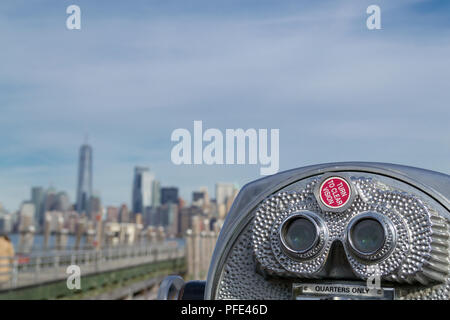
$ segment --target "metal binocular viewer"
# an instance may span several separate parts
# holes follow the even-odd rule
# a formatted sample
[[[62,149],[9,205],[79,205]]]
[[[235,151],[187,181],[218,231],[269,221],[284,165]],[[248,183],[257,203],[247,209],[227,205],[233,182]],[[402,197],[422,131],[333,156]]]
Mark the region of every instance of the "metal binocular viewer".
[[[170,276],[162,282],[159,293],[160,299],[359,299],[450,299],[449,254],[450,195],[450,176],[440,173],[422,169],[391,164],[350,162],[317,165],[300,168],[284,172],[249,183],[241,190],[225,220],[214,251],[206,281],[183,281],[180,277]]]

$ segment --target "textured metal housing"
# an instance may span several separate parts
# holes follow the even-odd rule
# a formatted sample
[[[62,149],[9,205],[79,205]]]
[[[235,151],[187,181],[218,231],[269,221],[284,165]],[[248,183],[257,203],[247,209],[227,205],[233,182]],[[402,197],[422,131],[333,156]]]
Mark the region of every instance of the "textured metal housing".
[[[242,189],[228,215],[218,240],[207,279],[205,294],[205,299],[289,299],[290,282],[282,279],[317,277],[327,258],[327,252],[334,241],[342,241],[345,247],[345,224],[351,217],[364,211],[375,210],[390,218],[396,226],[397,246],[385,249],[393,251],[376,265],[384,280],[402,284],[418,284],[410,287],[398,287],[398,298],[439,298],[448,299],[449,286],[448,275],[448,223],[450,219],[450,176],[432,171],[396,165],[372,163],[336,163],[306,167],[288,171],[250,183]],[[281,250],[277,252],[273,237],[273,230],[291,213],[300,210],[309,210],[321,213],[332,227],[329,237],[318,257],[304,262],[286,258]],[[349,209],[341,213],[333,213],[321,211],[313,194],[315,185],[323,175],[330,173],[342,173],[351,176],[353,186],[357,189],[358,195]],[[371,275],[372,266],[362,262],[346,249],[347,257],[355,273],[363,279]],[[264,274],[281,277],[279,281],[270,281],[264,278]],[[262,273],[254,272],[258,267]],[[428,287],[419,288],[420,284]]]

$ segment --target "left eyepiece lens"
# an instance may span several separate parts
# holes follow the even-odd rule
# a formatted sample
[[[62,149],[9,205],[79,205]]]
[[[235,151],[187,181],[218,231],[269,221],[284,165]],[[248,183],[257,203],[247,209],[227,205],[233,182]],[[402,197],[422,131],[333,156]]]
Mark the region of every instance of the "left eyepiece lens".
[[[298,217],[299,218],[292,219],[286,222],[283,232],[284,241],[287,247],[291,250],[297,252],[304,252],[308,250],[313,247],[316,241],[318,236],[317,229],[316,225],[306,218]]]

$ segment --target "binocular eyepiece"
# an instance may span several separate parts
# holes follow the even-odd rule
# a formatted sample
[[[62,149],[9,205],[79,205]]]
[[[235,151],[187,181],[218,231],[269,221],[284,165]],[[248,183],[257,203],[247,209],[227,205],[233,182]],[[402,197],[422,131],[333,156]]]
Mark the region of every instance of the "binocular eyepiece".
[[[450,299],[449,254],[450,192],[450,176],[440,173],[422,169],[391,164],[351,162],[316,165],[287,171],[249,183],[241,190],[228,214],[216,244],[206,281],[185,282],[179,277],[170,277],[163,281],[159,294],[160,299],[410,299]]]

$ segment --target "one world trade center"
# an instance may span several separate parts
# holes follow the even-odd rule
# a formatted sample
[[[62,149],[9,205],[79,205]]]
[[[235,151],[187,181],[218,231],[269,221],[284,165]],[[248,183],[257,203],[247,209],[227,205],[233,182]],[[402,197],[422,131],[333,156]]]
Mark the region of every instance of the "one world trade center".
[[[79,165],[78,174],[77,199],[76,209],[79,214],[84,213],[88,215],[90,214],[90,201],[92,193],[92,147],[86,144],[85,144],[80,147]]]

